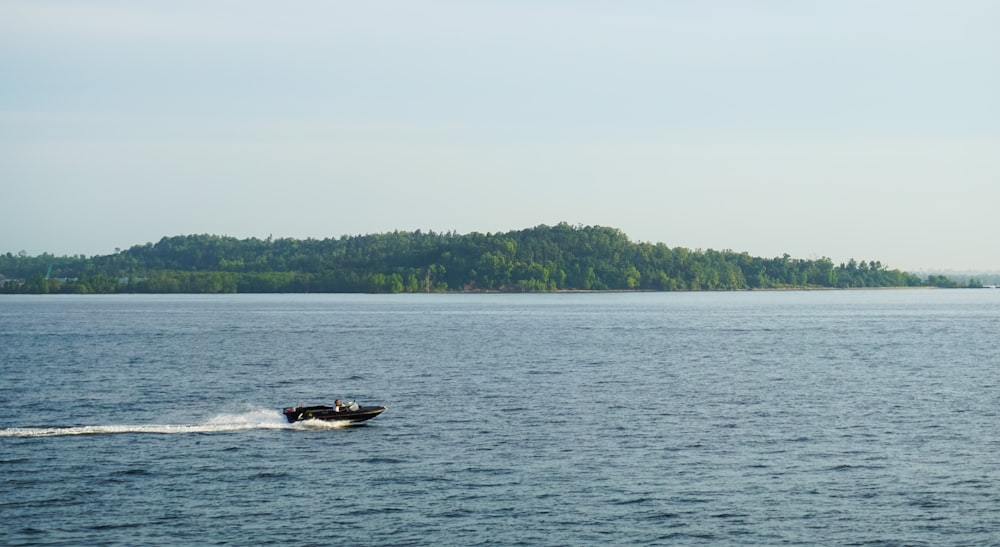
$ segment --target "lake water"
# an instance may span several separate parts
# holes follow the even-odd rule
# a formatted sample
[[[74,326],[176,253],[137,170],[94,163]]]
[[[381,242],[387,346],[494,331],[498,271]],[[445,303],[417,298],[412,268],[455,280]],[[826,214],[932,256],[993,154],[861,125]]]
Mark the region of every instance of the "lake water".
[[[495,545],[696,544],[979,545],[1000,544],[1000,290],[949,290],[503,295],[291,295],[0,297],[0,545],[262,544],[281,545]],[[279,407],[304,403],[330,403],[335,397],[388,406],[390,410],[364,425],[336,427],[284,423]]]

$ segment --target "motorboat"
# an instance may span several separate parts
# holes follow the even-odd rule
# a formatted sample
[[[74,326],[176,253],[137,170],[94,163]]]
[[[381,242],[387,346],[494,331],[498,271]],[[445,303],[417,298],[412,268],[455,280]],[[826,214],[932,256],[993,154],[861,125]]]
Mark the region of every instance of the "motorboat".
[[[363,405],[353,402],[343,403],[336,401],[333,406],[320,405],[306,406],[300,405],[295,407],[285,408],[282,411],[289,423],[293,423],[308,420],[320,420],[330,422],[358,422],[368,420],[377,416],[386,410],[386,406]]]

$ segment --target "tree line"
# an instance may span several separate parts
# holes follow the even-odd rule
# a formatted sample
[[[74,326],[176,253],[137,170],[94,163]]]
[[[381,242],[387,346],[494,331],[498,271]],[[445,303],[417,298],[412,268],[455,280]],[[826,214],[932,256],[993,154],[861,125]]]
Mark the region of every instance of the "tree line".
[[[576,290],[707,291],[792,288],[908,287],[926,285],[960,285],[950,279],[931,275],[926,282],[915,275],[886,267],[880,261],[850,261],[836,265],[828,258],[801,260],[787,255],[771,258],[754,257],[745,252],[703,250],[632,241],[616,228],[559,224],[502,233],[466,234],[408,231],[318,239],[242,239],[213,235],[173,236],[108,255],[94,257],[12,254],[0,255],[0,292],[11,293],[404,293],[465,291],[538,292]]]

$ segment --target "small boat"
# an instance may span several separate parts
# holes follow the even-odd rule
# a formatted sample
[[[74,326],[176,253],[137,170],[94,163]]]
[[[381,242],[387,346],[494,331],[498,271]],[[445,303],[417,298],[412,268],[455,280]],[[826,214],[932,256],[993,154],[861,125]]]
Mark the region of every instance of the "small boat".
[[[355,402],[343,403],[337,402],[332,406],[319,405],[307,406],[300,405],[296,407],[286,408],[282,411],[289,423],[308,420],[319,420],[331,422],[358,422],[368,420],[375,417],[385,411],[388,407],[382,406],[362,406]]]

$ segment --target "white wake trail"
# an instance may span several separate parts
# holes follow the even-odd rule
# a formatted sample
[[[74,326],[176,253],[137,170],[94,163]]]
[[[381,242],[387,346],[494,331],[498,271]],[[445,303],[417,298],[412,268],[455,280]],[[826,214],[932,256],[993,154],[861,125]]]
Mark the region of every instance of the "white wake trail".
[[[221,414],[213,417],[200,424],[133,424],[95,425],[64,427],[20,427],[0,429],[0,437],[37,437],[83,435],[130,434],[173,434],[229,432],[258,429],[295,429],[298,424],[289,424],[279,411],[268,409],[262,409],[239,414]],[[313,423],[302,427],[316,427]]]

